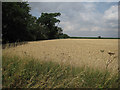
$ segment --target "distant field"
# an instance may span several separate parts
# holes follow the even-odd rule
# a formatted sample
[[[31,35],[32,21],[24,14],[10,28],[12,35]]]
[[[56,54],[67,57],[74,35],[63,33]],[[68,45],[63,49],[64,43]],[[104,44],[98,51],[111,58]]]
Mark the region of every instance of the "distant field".
[[[108,66],[107,69],[111,71],[117,72],[118,62],[117,64],[118,56],[118,39],[57,39],[55,40],[37,41],[32,42],[28,42],[28,44],[23,45],[15,47],[15,48],[4,49],[3,51],[3,55],[7,53],[7,55],[17,55],[21,57],[27,56],[37,58],[35,59],[40,59],[44,61],[51,61],[60,63],[64,64],[68,64],[74,66],[80,66],[78,67],[86,66],[91,67],[96,69],[105,70],[107,63],[109,63],[110,60],[112,60]],[[111,56],[107,53],[111,52],[115,54]]]
[[[102,38],[94,37],[70,37],[70,39],[120,39],[120,38],[116,38],[108,37],[100,37]]]

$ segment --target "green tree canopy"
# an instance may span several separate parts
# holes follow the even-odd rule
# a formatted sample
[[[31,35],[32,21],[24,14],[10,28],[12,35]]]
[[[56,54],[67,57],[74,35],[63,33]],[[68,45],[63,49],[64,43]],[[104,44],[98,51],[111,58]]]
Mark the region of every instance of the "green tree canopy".
[[[33,16],[29,13],[31,8],[30,8],[28,3],[26,2],[3,2],[2,5],[2,36],[3,34],[2,41],[4,43],[10,42],[23,41],[38,40],[51,39],[55,39],[60,38],[61,35],[63,35],[62,31],[63,31],[61,27],[58,27],[60,21],[57,17],[61,15],[60,13],[41,13],[41,15],[37,20],[37,18]]]
[[[59,24],[60,23],[60,20],[56,18],[56,17],[61,15],[60,13],[43,13],[41,14],[41,17],[38,18],[38,23],[43,26],[42,27],[44,27],[45,28],[46,36],[48,39],[55,39],[55,38],[58,38],[59,33],[61,33],[62,32],[62,29],[59,27],[58,26],[55,26],[57,22]],[[60,31],[61,31],[61,32]]]
[[[6,2],[3,2],[2,5],[2,22],[3,38],[3,42],[8,42],[6,41],[10,42],[14,42],[18,40],[22,41],[24,40],[28,40],[28,36],[27,25],[29,21],[30,13],[29,15],[30,8],[26,2],[21,2],[23,3],[19,2],[8,2],[10,3]]]

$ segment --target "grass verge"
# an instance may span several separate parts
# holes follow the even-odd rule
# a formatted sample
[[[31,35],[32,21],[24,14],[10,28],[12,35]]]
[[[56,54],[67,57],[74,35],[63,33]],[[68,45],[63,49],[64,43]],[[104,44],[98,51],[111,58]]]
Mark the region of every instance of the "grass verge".
[[[38,61],[32,58],[20,58],[16,56],[12,57],[3,55],[2,75],[3,88],[117,88],[118,86],[118,75],[111,75],[111,73],[107,71],[102,72],[102,71],[91,69],[93,68],[84,67],[80,68],[69,66],[62,65],[52,62],[48,62]]]

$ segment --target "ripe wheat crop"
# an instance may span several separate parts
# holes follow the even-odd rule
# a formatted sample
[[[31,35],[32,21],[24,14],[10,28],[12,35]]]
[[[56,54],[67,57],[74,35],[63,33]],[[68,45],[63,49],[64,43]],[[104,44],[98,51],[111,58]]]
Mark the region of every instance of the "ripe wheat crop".
[[[113,88],[111,87],[117,88],[119,83],[118,76],[118,40],[116,39],[57,39],[55,40],[49,40],[41,41],[29,42],[25,44],[18,45],[14,45],[14,46],[8,44],[7,48],[7,44],[2,51],[3,61],[2,73],[3,81],[3,88],[11,88],[15,87],[20,88],[82,88],[80,87],[87,88]]]
[[[3,50],[3,54],[7,53],[7,55],[17,55],[21,57],[27,56],[29,57],[33,57],[37,59],[40,59],[44,61],[51,61],[63,64],[69,64],[69,65],[82,67],[83,66],[89,67],[102,70],[105,70],[107,66],[107,69],[115,73],[116,71],[117,73],[118,65],[118,39],[55,39],[57,40],[53,40],[39,41],[29,42],[26,44],[11,48],[5,49]]]

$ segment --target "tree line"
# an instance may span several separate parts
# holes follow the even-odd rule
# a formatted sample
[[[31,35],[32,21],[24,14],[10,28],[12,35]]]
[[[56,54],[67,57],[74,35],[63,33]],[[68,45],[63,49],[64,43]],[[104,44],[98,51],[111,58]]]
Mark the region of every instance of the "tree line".
[[[61,15],[61,13],[41,13],[41,16],[39,18],[35,18],[37,17],[31,15],[30,12],[31,8],[30,8],[28,3],[26,2],[3,2],[2,5],[2,43],[8,43],[26,41],[44,40],[53,39],[63,38],[67,38],[70,37],[66,34],[63,34],[63,32],[62,28],[57,25],[60,23],[60,20],[55,17],[57,17]]]

